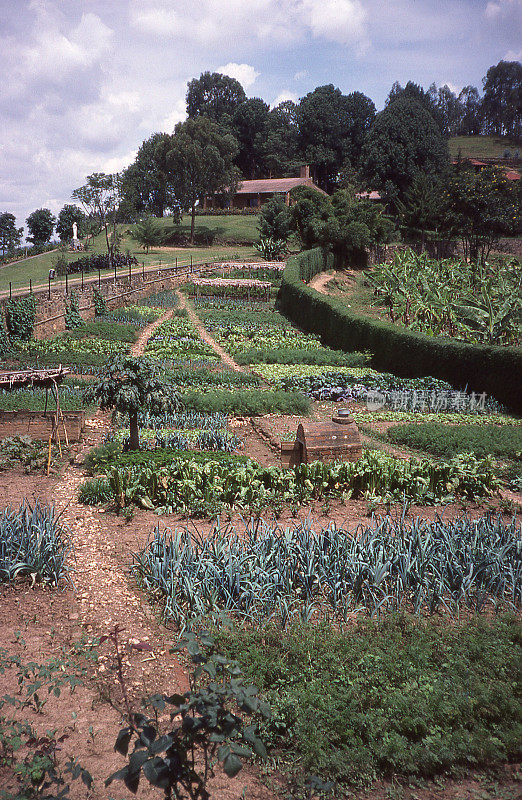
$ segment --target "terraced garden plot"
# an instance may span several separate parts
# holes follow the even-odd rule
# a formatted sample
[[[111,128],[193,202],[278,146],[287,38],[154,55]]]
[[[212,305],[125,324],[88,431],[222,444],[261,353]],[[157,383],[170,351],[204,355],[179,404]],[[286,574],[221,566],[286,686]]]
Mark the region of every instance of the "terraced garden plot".
[[[145,350],[145,355],[155,360],[165,361],[170,359],[177,360],[186,359],[192,361],[202,360],[210,362],[219,360],[212,349],[201,339],[188,319],[181,317],[174,317],[161,324],[148,341]]]

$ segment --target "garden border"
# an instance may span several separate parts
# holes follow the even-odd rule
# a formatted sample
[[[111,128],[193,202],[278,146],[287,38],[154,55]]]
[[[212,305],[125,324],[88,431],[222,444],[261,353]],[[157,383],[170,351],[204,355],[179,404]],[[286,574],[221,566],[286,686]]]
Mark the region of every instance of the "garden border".
[[[522,412],[522,348],[475,345],[447,338],[433,337],[414,332],[385,321],[377,320],[351,311],[342,301],[323,295],[306,285],[315,274],[336,267],[333,255],[317,247],[290,258],[284,271],[278,298],[279,309],[295,324],[304,330],[319,335],[326,345],[346,352],[367,350],[372,354],[372,366],[382,371],[393,372],[402,377],[415,377],[432,376],[449,381],[455,388],[478,392],[486,392],[515,412]]]

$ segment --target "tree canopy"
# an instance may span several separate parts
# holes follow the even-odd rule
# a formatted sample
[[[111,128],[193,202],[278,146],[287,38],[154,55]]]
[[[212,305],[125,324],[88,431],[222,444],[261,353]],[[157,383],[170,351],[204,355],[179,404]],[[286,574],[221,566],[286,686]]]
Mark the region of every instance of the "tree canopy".
[[[20,246],[21,240],[23,233],[23,227],[19,228],[16,228],[16,219],[14,215],[8,212],[4,212],[0,214],[0,247],[2,251],[2,255],[15,249]]]
[[[46,208],[41,208],[32,212],[26,220],[26,222],[30,235],[28,238],[33,244],[38,245],[45,244],[49,242],[52,236],[56,222],[56,218],[52,214],[50,210]]]
[[[240,175],[234,163],[237,152],[237,142],[231,134],[222,132],[222,128],[205,116],[201,116],[176,125],[167,156],[170,180],[177,200],[183,208],[191,211],[191,227],[190,242],[194,241],[196,202],[206,195],[223,194],[230,190],[235,190]]]
[[[215,122],[221,123],[228,122],[224,117],[231,118],[237,106],[246,100],[246,95],[242,86],[237,80],[221,73],[206,71],[197,78],[192,79],[188,84],[188,88],[186,96],[186,105],[189,118],[193,118],[199,115],[204,115]]]
[[[122,194],[129,207],[139,214],[146,213],[162,218],[167,208],[171,208],[176,205],[176,199],[172,188],[167,161],[167,157],[171,144],[171,135],[164,133],[155,133],[143,142],[138,151],[135,161],[124,172],[122,176]]]
[[[78,234],[82,238],[86,232],[86,215],[78,206],[71,204],[65,204],[59,213],[56,227],[56,231],[61,241],[67,241],[73,238],[73,223],[77,222]]]
[[[139,412],[148,411],[153,414],[169,413],[180,407],[180,400],[174,387],[155,377],[153,365],[143,358],[134,358],[127,356],[117,356],[112,360],[98,383],[86,391],[86,397],[89,401],[96,400],[102,409],[113,409],[129,416],[130,429],[129,450],[139,450]]]
[[[486,123],[488,132],[520,139],[522,132],[522,64],[517,61],[502,61],[495,66],[490,67],[484,79],[484,95],[482,103],[482,113]]]
[[[407,97],[400,97],[388,105],[377,117],[366,139],[362,154],[362,164],[363,172],[371,186],[383,191],[387,199],[393,206],[397,200],[402,200],[418,174],[423,173],[428,177],[437,177],[449,165],[449,157],[448,146],[432,116],[417,100]]]

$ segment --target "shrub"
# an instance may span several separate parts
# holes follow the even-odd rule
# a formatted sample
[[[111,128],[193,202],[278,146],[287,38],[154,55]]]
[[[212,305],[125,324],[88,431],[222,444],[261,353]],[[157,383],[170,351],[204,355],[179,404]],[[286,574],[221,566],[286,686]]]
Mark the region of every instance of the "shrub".
[[[79,302],[76,292],[71,293],[70,303],[65,302],[65,328],[68,330],[82,327],[84,323],[79,311]]]
[[[273,239],[270,237],[262,238],[258,243],[254,243],[254,247],[265,261],[271,261],[280,258],[286,250],[286,243],[284,239]]]
[[[17,300],[8,300],[5,305],[5,314],[7,331],[10,338],[26,341],[30,340],[33,334],[36,317],[36,301],[34,295]]]
[[[101,316],[107,312],[107,307],[105,299],[102,293],[98,289],[94,288],[93,291],[93,301],[95,312],[95,316]]]
[[[129,254],[113,253],[112,257],[107,253],[103,254],[94,254],[82,257],[68,264],[66,263],[57,269],[57,274],[60,275],[79,273],[83,272],[88,273],[98,270],[118,269],[132,265],[138,264],[137,259]]]
[[[440,456],[451,457],[459,453],[472,452],[478,457],[483,457],[488,455],[514,457],[522,450],[522,426],[498,426],[493,424],[476,426],[472,425],[460,425],[454,426],[432,422],[433,423],[398,425],[387,430],[387,438],[391,441]]]
[[[395,615],[380,622],[361,622],[344,632],[326,624],[316,627],[295,622],[284,634],[276,624],[228,631],[222,627],[216,637],[220,648],[239,661],[247,678],[253,681],[271,705],[272,718],[260,731],[266,743],[277,750],[296,780],[309,772],[340,783],[339,796],[351,796],[347,786],[391,775],[422,778],[460,769],[472,770],[520,759],[520,698],[516,690],[522,678],[521,622],[508,616],[486,621],[471,617],[460,624],[445,625],[438,620],[421,622]]]
[[[453,387],[487,393],[515,411],[522,411],[522,395],[519,390],[519,377],[522,372],[522,352],[519,348],[475,345],[416,333],[392,324],[354,313],[339,300],[324,296],[304,284],[314,275],[334,265],[333,257],[326,255],[318,248],[289,259],[282,280],[279,301],[282,310],[293,322],[304,329],[320,335],[324,343],[346,351],[369,350],[372,354],[372,363],[375,368],[393,372],[399,376],[410,377],[430,375],[447,380]]]
[[[303,364],[364,367],[370,365],[371,357],[369,353],[345,353],[341,351],[327,348],[321,348],[313,350],[305,350],[298,348],[258,349],[253,348],[244,350],[235,357],[236,362],[240,364],[254,364],[258,363],[279,364]]]

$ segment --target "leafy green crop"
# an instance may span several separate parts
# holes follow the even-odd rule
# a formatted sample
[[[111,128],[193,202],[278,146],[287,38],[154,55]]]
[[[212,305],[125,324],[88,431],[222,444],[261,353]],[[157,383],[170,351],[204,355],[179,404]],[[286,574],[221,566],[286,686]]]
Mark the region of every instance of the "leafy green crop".
[[[21,576],[32,576],[34,580],[48,582],[56,585],[67,576],[66,560],[71,551],[71,544],[68,532],[62,527],[53,508],[48,506],[43,506],[38,502],[32,507],[25,502],[16,510],[7,507],[0,515],[0,581],[12,581]]]
[[[391,441],[440,456],[451,457],[458,453],[471,452],[478,457],[483,457],[488,455],[514,457],[522,451],[522,425],[506,426],[499,426],[492,424],[475,426],[470,424],[454,426],[432,422],[430,423],[401,425],[388,429],[387,438]]]
[[[487,496],[496,491],[499,484],[493,473],[493,466],[489,459],[479,461],[472,455],[458,456],[446,464],[436,464],[428,460],[400,460],[380,452],[365,451],[362,458],[355,462],[347,462],[302,464],[292,469],[276,467],[264,468],[252,461],[231,465],[209,460],[204,463],[176,459],[163,468],[149,467],[113,468],[107,479],[114,501],[121,507],[134,503],[146,508],[159,508],[168,513],[179,511],[196,516],[211,516],[223,509],[234,507],[256,508],[273,507],[286,503],[302,503],[330,498],[369,497],[393,500],[410,499],[430,503],[456,495],[472,498]]]
[[[413,620],[399,614],[378,621],[357,622],[344,631],[333,625],[312,626],[296,623],[283,633],[277,624],[236,628],[229,632],[221,626],[216,636],[220,648],[239,661],[247,678],[253,681],[271,705],[272,719],[260,730],[264,740],[280,755],[283,768],[293,785],[304,772],[336,782],[335,798],[354,797],[349,787],[392,775],[421,779],[454,771],[458,773],[521,760],[520,720],[522,711],[519,688],[522,680],[522,628],[519,620],[505,615],[488,620],[473,617],[447,625],[439,619]],[[376,786],[371,796],[386,797]]]
[[[361,611],[373,615],[406,610],[421,614],[445,611],[456,614],[465,608],[480,612],[503,606],[518,609],[522,603],[522,530],[514,518],[508,525],[500,518],[489,515],[476,520],[463,517],[447,522],[438,517],[432,522],[418,517],[409,523],[402,517],[377,518],[370,527],[359,526],[355,532],[331,525],[319,531],[312,530],[309,521],[287,528],[253,520],[240,531],[217,522],[210,534],[194,534],[193,530],[155,530],[145,548],[135,555],[135,572],[143,586],[164,604],[165,616],[182,626],[194,617],[223,612],[231,612],[251,621],[275,619],[284,626],[293,616],[308,621],[326,616],[345,623],[354,612]]]

